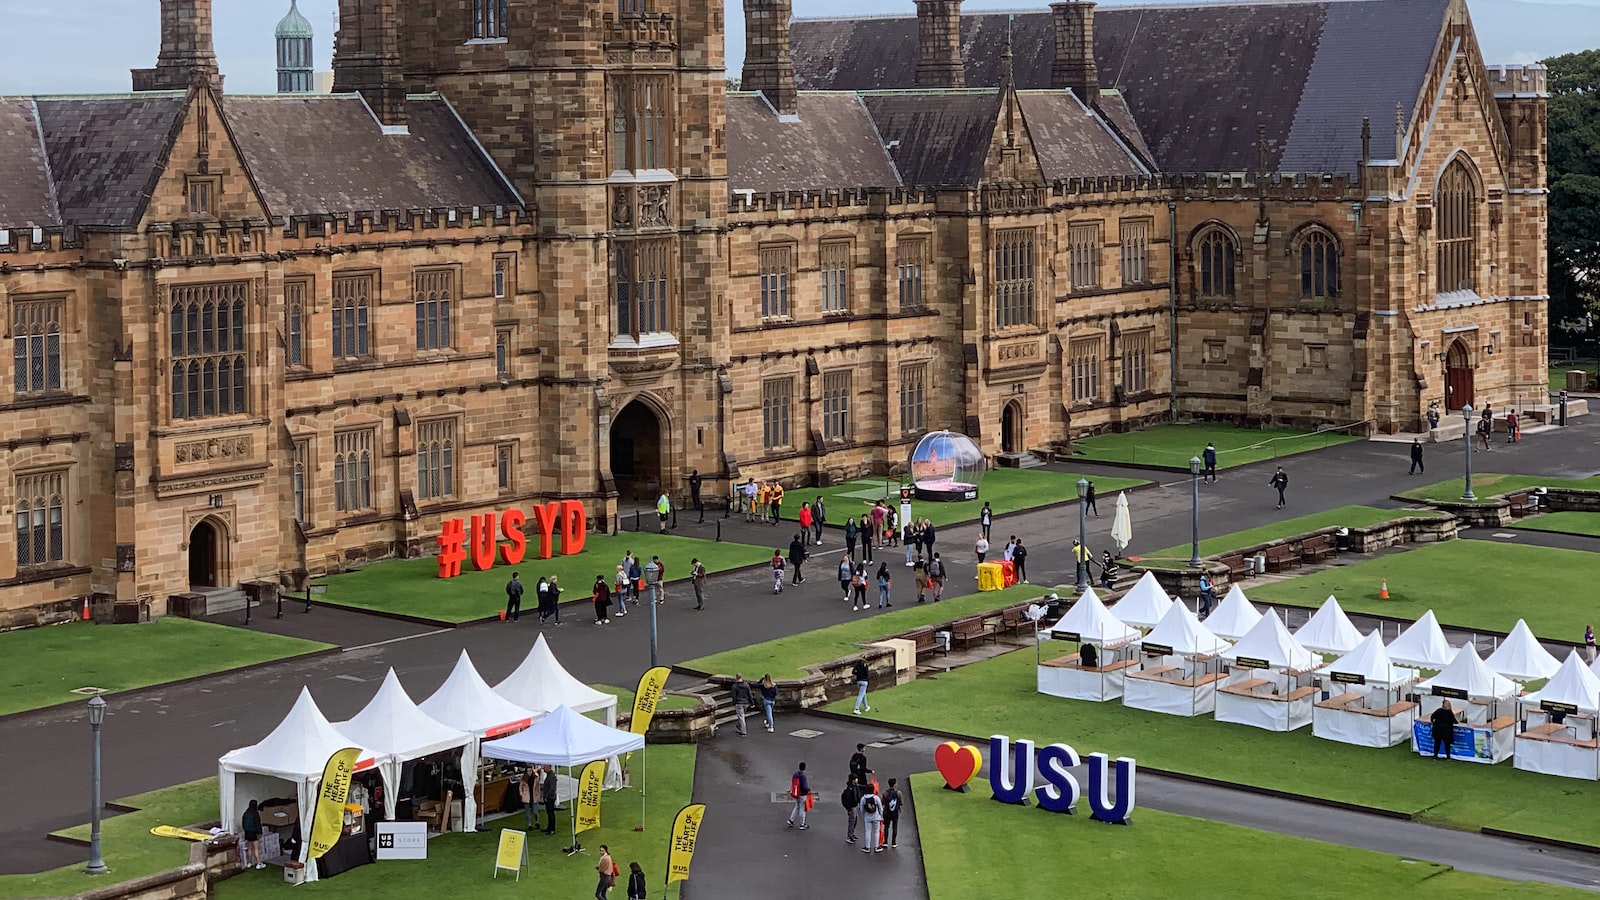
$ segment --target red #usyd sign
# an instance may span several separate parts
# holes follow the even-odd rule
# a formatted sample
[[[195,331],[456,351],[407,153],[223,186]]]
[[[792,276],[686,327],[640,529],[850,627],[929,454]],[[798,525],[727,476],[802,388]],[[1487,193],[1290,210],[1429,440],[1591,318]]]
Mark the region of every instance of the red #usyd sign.
[[[461,575],[462,564],[470,554],[474,568],[481,571],[491,568],[498,559],[506,565],[520,564],[527,553],[527,536],[522,528],[528,520],[521,510],[511,509],[504,512],[470,516],[470,541],[467,520],[458,518],[444,520],[438,538],[438,578],[452,578]],[[549,501],[533,508],[532,513],[540,542],[539,559],[550,559],[554,554],[555,537],[559,533],[561,555],[570,556],[582,551],[587,530],[586,513],[582,504],[575,500]],[[497,536],[507,539],[502,543]]]

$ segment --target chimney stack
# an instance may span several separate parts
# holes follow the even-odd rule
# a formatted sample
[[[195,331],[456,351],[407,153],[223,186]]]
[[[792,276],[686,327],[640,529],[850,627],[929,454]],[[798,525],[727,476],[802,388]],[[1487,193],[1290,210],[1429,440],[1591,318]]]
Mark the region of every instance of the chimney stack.
[[[339,30],[335,38],[335,52],[333,63],[335,93],[360,93],[385,129],[404,134],[407,124],[406,93],[399,47],[399,15],[398,0],[339,0]]]
[[[155,69],[132,69],[133,91],[163,91],[186,90],[195,82],[204,82],[220,93],[223,81],[214,51],[212,21],[212,0],[160,0],[160,24],[161,44]]]
[[[915,0],[918,20],[918,52],[915,80],[917,87],[946,88],[964,88],[964,67],[960,47],[961,0]]]
[[[1097,105],[1099,97],[1099,78],[1094,53],[1093,23],[1095,3],[1084,0],[1051,3],[1054,31],[1054,56],[1051,69],[1051,86],[1057,89],[1070,89],[1087,105]]]
[[[797,92],[789,36],[792,0],[744,0],[746,35],[746,51],[740,83],[741,90],[760,91],[781,117],[797,115]]]

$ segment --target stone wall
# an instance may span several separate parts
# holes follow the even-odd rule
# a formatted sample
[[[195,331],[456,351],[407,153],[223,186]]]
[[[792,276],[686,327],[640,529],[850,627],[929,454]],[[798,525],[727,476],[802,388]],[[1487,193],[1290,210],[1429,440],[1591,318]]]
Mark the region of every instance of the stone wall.
[[[107,885],[73,895],[69,900],[210,900],[212,884],[237,874],[240,870],[235,835],[225,835],[211,840],[191,845],[189,862],[185,866],[144,877]]]

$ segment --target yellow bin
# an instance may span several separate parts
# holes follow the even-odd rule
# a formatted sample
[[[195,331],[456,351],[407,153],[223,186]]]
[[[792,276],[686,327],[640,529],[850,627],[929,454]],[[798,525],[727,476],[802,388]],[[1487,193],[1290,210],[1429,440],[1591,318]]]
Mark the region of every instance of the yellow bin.
[[[1003,568],[1000,563],[986,562],[977,565],[978,588],[979,592],[1001,590],[1004,586]]]

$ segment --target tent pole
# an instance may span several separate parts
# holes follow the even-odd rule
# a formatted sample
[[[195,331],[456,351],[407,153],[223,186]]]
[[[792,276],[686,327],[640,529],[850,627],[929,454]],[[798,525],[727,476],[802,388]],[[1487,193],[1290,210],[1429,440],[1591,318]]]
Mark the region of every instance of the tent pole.
[[[647,766],[647,747],[641,747],[641,784],[640,788],[641,800],[641,818],[639,830],[642,832],[645,828],[645,793]]]

